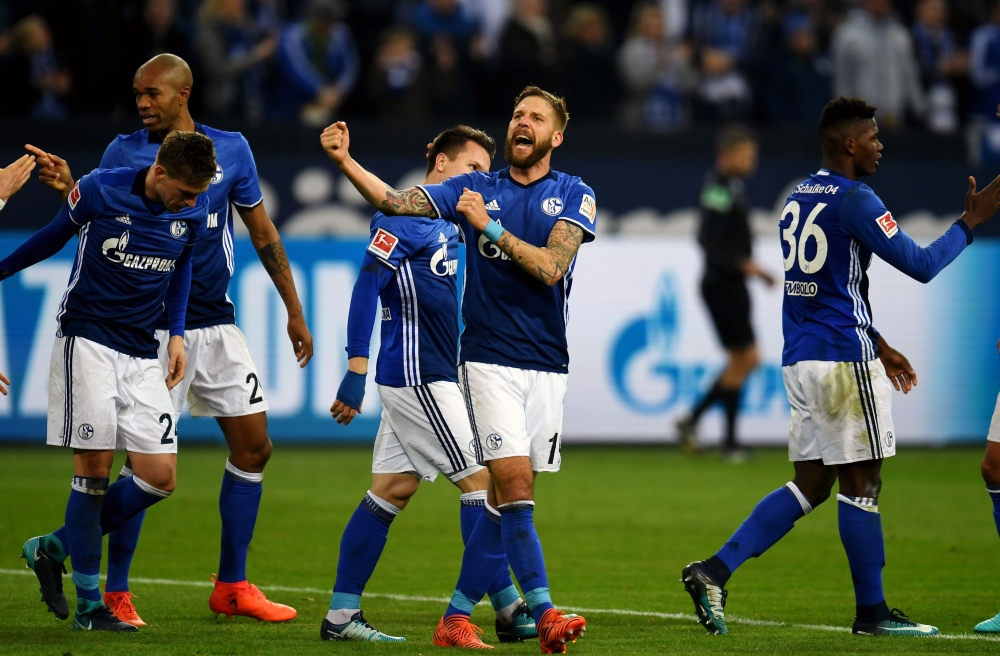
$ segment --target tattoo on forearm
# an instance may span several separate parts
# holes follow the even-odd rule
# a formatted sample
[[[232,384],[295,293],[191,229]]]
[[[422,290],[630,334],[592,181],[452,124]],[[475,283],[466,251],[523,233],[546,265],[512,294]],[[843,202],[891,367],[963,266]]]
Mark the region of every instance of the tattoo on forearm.
[[[388,214],[418,216],[433,218],[439,217],[424,193],[419,189],[414,187],[401,191],[397,191],[387,186],[385,200],[380,203],[379,209]]]
[[[496,245],[525,271],[547,284],[554,284],[567,272],[583,240],[583,229],[576,225],[565,221],[558,221],[554,227],[545,248],[540,248],[530,245],[514,236],[509,232],[503,232]]]
[[[277,276],[289,268],[289,264],[286,252],[280,239],[259,249],[256,249],[261,262],[268,274],[272,277]]]

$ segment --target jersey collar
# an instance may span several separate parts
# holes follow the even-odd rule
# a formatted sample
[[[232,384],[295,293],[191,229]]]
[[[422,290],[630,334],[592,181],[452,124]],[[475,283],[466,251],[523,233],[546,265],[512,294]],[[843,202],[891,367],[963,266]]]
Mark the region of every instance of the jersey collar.
[[[510,174],[510,166],[500,171],[498,175],[499,177],[508,179],[513,184],[522,188],[530,188],[547,180],[557,180],[558,178],[556,172],[551,169],[545,176],[526,185],[518,182]]]
[[[162,137],[157,133],[151,132],[147,130],[147,139],[148,143],[154,144],[158,144],[162,143]],[[207,136],[203,125],[199,123],[195,122],[195,132],[202,134]]]
[[[131,193],[140,197],[148,211],[154,215],[158,216],[163,213],[166,209],[162,204],[154,202],[145,195],[145,178],[150,167],[145,167],[138,170],[131,189]]]

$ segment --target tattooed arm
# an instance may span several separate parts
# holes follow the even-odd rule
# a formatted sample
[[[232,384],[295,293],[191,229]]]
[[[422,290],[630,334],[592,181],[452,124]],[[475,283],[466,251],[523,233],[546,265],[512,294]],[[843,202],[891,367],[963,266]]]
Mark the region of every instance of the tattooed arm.
[[[321,143],[325,151],[363,196],[373,207],[387,215],[421,216],[431,218],[439,218],[424,192],[415,187],[399,191],[393,189],[376,176],[365,169],[349,155],[349,133],[345,123],[339,122],[326,128],[321,135]]]
[[[251,208],[236,206],[237,210],[249,231],[251,240],[265,269],[271,278],[285,305],[288,315],[287,332],[292,343],[296,359],[304,368],[313,355],[313,339],[305,321],[287,256],[283,245],[277,230],[264,209],[263,202]]]

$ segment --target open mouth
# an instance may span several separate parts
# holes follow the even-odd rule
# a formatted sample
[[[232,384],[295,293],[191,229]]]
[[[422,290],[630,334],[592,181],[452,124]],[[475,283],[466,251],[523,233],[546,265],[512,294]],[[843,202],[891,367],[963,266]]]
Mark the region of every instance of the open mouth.
[[[144,125],[148,125],[156,122],[158,117],[154,115],[141,115],[141,120]]]
[[[523,135],[516,135],[514,138],[514,146],[515,150],[530,150],[533,146],[533,140],[529,136]]]

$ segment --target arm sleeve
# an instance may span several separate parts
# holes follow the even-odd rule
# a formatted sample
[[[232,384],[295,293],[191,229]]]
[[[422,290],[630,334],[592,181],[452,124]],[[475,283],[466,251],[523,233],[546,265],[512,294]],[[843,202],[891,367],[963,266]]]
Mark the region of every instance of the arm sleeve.
[[[464,174],[450,178],[439,184],[423,185],[417,185],[427,196],[439,217],[457,223],[465,218],[457,212],[455,208],[464,188],[474,189],[473,184],[473,174]]]
[[[953,261],[972,241],[972,234],[962,221],[957,221],[939,238],[926,248],[921,247],[900,229],[891,215],[871,189],[864,185],[860,185],[849,191],[840,211],[841,224],[845,226],[848,232],[890,265],[919,282],[926,283],[933,279],[942,269]]]
[[[186,320],[186,312],[191,282],[193,244],[189,243],[184,249],[181,256],[176,263],[169,285],[166,298],[166,307],[170,336],[183,336]]]
[[[370,339],[375,318],[379,292],[392,280],[392,271],[370,253],[366,253],[352,293],[347,326],[348,332],[347,349],[348,357],[369,357]]]
[[[52,222],[37,232],[9,256],[0,261],[0,280],[6,279],[18,272],[54,255],[76,234],[79,226],[69,219],[68,206],[64,204],[55,218]]]
[[[594,191],[582,182],[578,182],[571,191],[559,219],[575,224],[582,228],[584,232],[583,243],[592,242],[596,237],[596,201]]]
[[[230,191],[230,199],[232,203],[240,207],[254,207],[263,201],[255,161],[247,140],[241,135],[240,140],[239,160],[241,164],[240,178]]]

